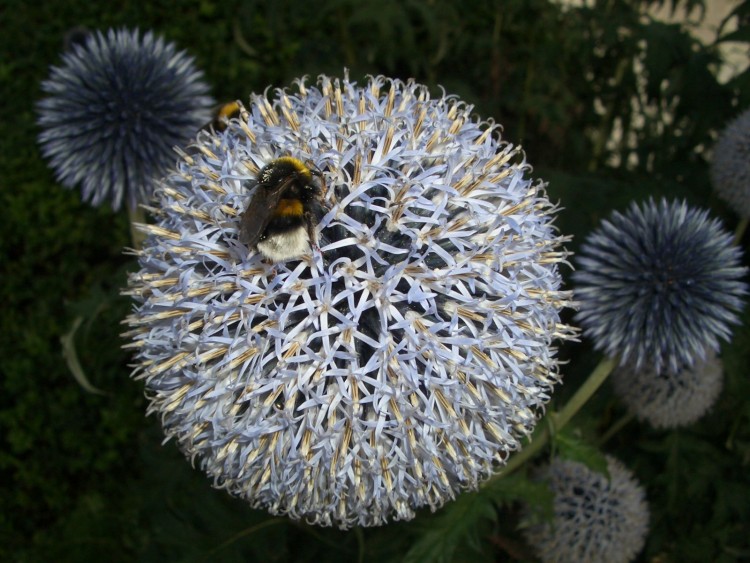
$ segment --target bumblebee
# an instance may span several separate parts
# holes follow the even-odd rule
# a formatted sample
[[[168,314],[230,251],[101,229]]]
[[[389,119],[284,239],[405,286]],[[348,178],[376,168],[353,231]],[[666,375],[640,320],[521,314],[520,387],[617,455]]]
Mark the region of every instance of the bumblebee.
[[[214,117],[211,121],[203,126],[201,130],[218,132],[222,132],[227,129],[229,120],[240,116],[241,108],[240,102],[235,101],[225,103],[214,108],[213,113]]]
[[[285,156],[272,161],[261,169],[257,177],[255,191],[240,219],[240,241],[257,250],[265,257],[274,262],[279,262],[298,258],[318,246],[315,234],[316,221],[316,210],[320,208],[320,200],[326,189],[325,182],[320,171],[307,165],[295,157]]]

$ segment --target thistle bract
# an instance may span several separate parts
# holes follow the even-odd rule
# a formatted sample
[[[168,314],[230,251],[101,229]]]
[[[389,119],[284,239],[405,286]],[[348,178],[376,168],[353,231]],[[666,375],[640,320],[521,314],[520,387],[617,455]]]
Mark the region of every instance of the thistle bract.
[[[116,211],[125,200],[131,208],[148,200],[156,183],[176,161],[173,146],[185,143],[210,119],[213,100],[207,95],[208,88],[190,56],[154,34],[122,29],[92,33],[72,45],[62,56],[62,65],[51,68],[50,77],[41,84],[47,96],[37,104],[40,146],[59,182],[69,188],[80,186],[84,200],[96,206],[108,201]]]
[[[658,374],[646,367],[636,370],[625,366],[616,370],[612,376],[613,385],[617,395],[639,419],[647,422],[656,428],[674,428],[691,424],[703,416],[715,403],[721,391],[723,382],[723,370],[721,361],[711,352],[706,360],[700,361],[690,368],[684,368],[674,373]]]
[[[747,269],[741,266],[741,252],[732,242],[732,238],[716,219],[711,219],[706,211],[689,207],[683,202],[651,201],[642,205],[632,204],[625,213],[615,212],[587,237],[577,259],[578,270],[573,274],[580,309],[576,317],[596,348],[613,357],[620,357],[621,364],[632,363],[636,370],[648,364],[657,373],[668,371],[673,373],[706,357],[707,350],[717,350],[721,339],[729,340],[732,324],[737,324],[737,313],[742,309],[746,286],[741,280]]]
[[[138,255],[141,271],[130,278],[129,292],[137,302],[129,334],[154,412],[188,457],[196,458],[217,484],[257,506],[326,526],[377,525],[390,518],[409,519],[420,506],[438,507],[464,488],[473,488],[520,446],[520,439],[530,433],[558,378],[554,342],[573,333],[558,317],[570,297],[560,289],[559,263],[567,256],[551,223],[554,210],[539,183],[532,182],[519,149],[500,141],[497,126],[471,118],[471,107],[449,96],[432,99],[424,86],[372,77],[366,86],[322,77],[314,88],[298,80],[295,92],[277,91],[272,101],[256,95],[222,134],[203,133],[157,195],[156,225],[143,227],[149,236]],[[317,224],[319,246],[301,259],[271,264],[239,241],[240,216],[252,197],[258,170],[280,156],[291,156],[316,167],[328,185]]]
[[[742,217],[750,217],[750,110],[746,110],[731,122],[721,133],[714,148],[711,163],[711,180],[714,189],[719,196],[731,205],[734,210]]]
[[[576,562],[599,563],[625,563],[634,560],[643,547],[648,530],[649,512],[643,488],[623,464],[610,456],[606,456],[608,476],[597,472],[578,462],[556,458],[539,472],[539,477],[547,481],[554,495],[554,515],[552,521],[533,525],[523,530],[526,540],[538,557],[545,563],[571,563]]]

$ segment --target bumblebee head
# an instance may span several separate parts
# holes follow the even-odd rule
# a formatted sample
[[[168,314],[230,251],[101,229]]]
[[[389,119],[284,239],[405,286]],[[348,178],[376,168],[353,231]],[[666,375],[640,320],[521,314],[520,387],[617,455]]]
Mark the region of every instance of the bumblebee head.
[[[320,196],[324,192],[326,187],[322,174],[316,167],[308,165],[295,157],[285,156],[277,159],[262,168],[258,176],[259,187],[269,191],[278,190],[291,191],[293,195],[301,199],[305,200]]]

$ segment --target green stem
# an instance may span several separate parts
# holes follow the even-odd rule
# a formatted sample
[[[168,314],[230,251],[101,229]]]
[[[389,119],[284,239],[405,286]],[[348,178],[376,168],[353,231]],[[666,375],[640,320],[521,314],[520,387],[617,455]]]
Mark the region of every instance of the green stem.
[[[204,560],[215,560],[214,558],[217,553],[237,542],[244,537],[251,535],[267,527],[283,523],[286,521],[281,518],[274,518],[262,522],[256,525],[240,531],[205,554]]]
[[[553,416],[553,421],[556,429],[562,429],[599,388],[616,366],[616,359],[605,358],[596,367],[588,378],[559,413]]]
[[[596,171],[600,163],[601,158],[606,148],[607,143],[611,137],[614,126],[614,116],[617,109],[618,100],[613,100],[606,109],[605,114],[601,118],[599,128],[593,136],[593,144],[591,152],[591,158],[588,165],[588,171],[592,172]],[[631,63],[631,59],[623,59],[616,68],[614,78],[614,84],[620,86]]]
[[[361,527],[357,526],[354,530],[357,539],[358,549],[358,563],[364,563],[366,551],[365,546],[365,540],[363,532]]]
[[[738,224],[735,231],[734,240],[734,244],[739,245],[742,239],[750,221],[750,217],[743,217]]]
[[[615,422],[602,436],[598,442],[598,446],[602,446],[608,441],[623,428],[633,420],[635,416],[632,412],[628,412]]]
[[[557,431],[561,430],[593,395],[603,383],[616,365],[615,359],[605,358],[597,366],[584,383],[571,398],[561,411],[547,415],[550,424],[545,424],[542,420],[537,426],[537,430],[530,441],[520,452],[513,456],[501,471],[485,484],[512,473],[542,449],[550,438],[550,427]]]
[[[145,214],[142,208],[137,203],[134,207],[129,205],[128,206],[128,211],[130,227],[131,239],[134,250],[140,250],[146,237],[145,233],[136,229],[135,224],[138,223],[145,223]]]

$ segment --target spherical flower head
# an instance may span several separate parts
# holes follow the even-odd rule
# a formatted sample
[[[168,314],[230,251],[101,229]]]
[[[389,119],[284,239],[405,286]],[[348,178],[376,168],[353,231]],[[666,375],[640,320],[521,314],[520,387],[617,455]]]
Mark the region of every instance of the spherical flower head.
[[[731,333],[730,326],[737,323],[737,312],[741,310],[747,289],[741,279],[747,271],[741,264],[741,252],[732,242],[732,238],[716,219],[710,219],[706,211],[689,207],[685,202],[649,201],[641,205],[632,204],[625,213],[615,212],[587,237],[577,259],[578,270],[573,275],[576,285],[576,296],[580,308],[576,318],[597,349],[612,357],[620,356],[621,364],[632,363],[636,370],[647,364],[660,374],[666,371],[674,373],[706,357],[707,350],[717,350],[721,339],[728,339]]]
[[[704,415],[715,403],[721,391],[723,383],[723,365],[713,352],[705,360],[697,362],[692,368],[684,368],[675,373],[657,374],[654,370],[647,367],[636,370],[626,366],[618,368],[612,375],[613,385],[616,393],[638,419],[647,422],[656,428],[669,429],[692,424]]]
[[[578,462],[557,458],[539,472],[539,477],[547,480],[554,495],[552,521],[535,524],[524,529],[522,533],[538,557],[545,563],[624,563],[634,560],[643,547],[648,530],[649,512],[643,488],[623,464],[610,456],[606,456],[609,479],[606,474],[599,473]]]
[[[257,95],[223,133],[204,133],[157,194],[157,225],[143,227],[149,235],[139,256],[141,271],[131,276],[129,292],[139,303],[129,321],[140,376],[169,437],[175,437],[186,455],[197,459],[216,484],[260,507],[325,526],[378,525],[390,518],[409,519],[420,506],[438,507],[462,489],[477,487],[530,433],[558,378],[554,342],[573,334],[558,316],[569,299],[557,267],[566,256],[552,223],[554,212],[541,183],[531,181],[520,150],[499,140],[498,126],[471,118],[471,107],[448,95],[433,99],[424,86],[372,77],[363,88],[350,81],[321,77],[316,87],[298,81],[294,92],[278,90],[272,100]],[[241,217],[257,188],[258,171],[281,157],[292,157],[319,173],[326,184],[316,222],[317,247],[298,258],[272,264],[240,238]]]
[[[713,151],[710,171],[713,188],[720,197],[732,206],[739,215],[746,218],[750,216],[750,108],[729,123],[719,136]]]
[[[62,56],[62,66],[52,67],[49,78],[42,83],[42,89],[49,95],[37,103],[40,145],[59,182],[67,188],[81,187],[83,199],[97,206],[108,200],[116,211],[124,201],[132,208],[148,200],[158,180],[174,165],[176,158],[173,148],[193,138],[200,127],[210,120],[213,101],[207,94],[209,90],[192,57],[150,32],[110,30],[105,34],[97,32],[72,45]]]

